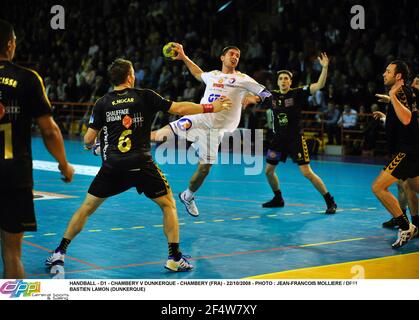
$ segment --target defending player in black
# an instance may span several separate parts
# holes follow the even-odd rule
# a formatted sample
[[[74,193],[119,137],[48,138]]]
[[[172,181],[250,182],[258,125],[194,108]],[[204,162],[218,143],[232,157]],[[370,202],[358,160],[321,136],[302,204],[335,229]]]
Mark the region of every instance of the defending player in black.
[[[279,162],[285,162],[288,156],[299,165],[300,172],[307,178],[324,198],[327,206],[325,213],[330,214],[336,213],[337,205],[320,177],[314,173],[310,166],[310,160],[308,150],[304,136],[302,134],[302,130],[300,122],[302,109],[307,104],[307,100],[310,95],[323,88],[326,82],[329,60],[326,54],[322,53],[318,59],[322,67],[322,71],[317,82],[300,88],[291,89],[292,79],[292,73],[287,70],[282,70],[278,72],[278,82],[279,90],[272,91],[271,105],[269,106],[271,110],[273,126],[273,138],[269,145],[266,157],[267,164],[265,171],[267,179],[274,193],[274,198],[262,205],[266,208],[283,207],[285,204],[279,185],[279,180],[275,172],[276,167]]]
[[[409,69],[405,62],[397,60],[390,63],[383,74],[384,85],[390,88],[389,95],[391,104],[388,109],[386,117],[386,128],[390,149],[396,153],[394,159],[387,165],[374,182],[372,186],[372,190],[376,196],[387,210],[391,213],[399,227],[398,238],[391,246],[396,249],[403,246],[418,233],[418,229],[414,224],[410,223],[407,217],[403,213],[397,200],[392,193],[388,190],[390,186],[399,180],[407,180],[411,189],[415,192],[419,192],[419,131],[416,98],[412,88],[405,86],[405,82],[408,78],[409,74]]]
[[[41,131],[44,143],[49,151],[59,163],[59,169],[63,176],[65,182],[71,182],[75,169],[67,162],[62,135],[51,115],[51,106],[46,95],[41,77],[34,71],[17,65],[12,62],[16,47],[16,38],[12,24],[0,19],[0,204],[0,228],[4,278],[21,279],[25,277],[21,256],[23,236],[25,231],[36,231],[37,227],[33,199],[33,184],[31,138],[31,132],[32,120],[35,119]]]

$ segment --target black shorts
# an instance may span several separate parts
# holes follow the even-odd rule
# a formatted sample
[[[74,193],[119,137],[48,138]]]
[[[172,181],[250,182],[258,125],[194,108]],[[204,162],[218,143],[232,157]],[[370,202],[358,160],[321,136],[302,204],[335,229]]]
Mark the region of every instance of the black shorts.
[[[280,162],[286,162],[287,157],[290,156],[295,164],[302,165],[309,164],[310,162],[309,154],[305,138],[304,136],[300,136],[300,138],[289,141],[287,141],[284,139],[279,139],[275,137],[270,141],[266,156],[266,162],[272,165],[276,165]]]
[[[419,176],[419,154],[408,154],[400,152],[384,167],[384,170],[390,173],[394,177],[398,179],[405,180],[409,178],[413,178]]]
[[[0,213],[0,229],[10,233],[21,233],[27,231],[36,231],[37,229],[33,198],[33,192],[32,188],[23,188],[25,189],[5,190],[0,190],[0,197],[1,208]]]
[[[89,187],[88,193],[99,198],[107,198],[121,193],[135,186],[139,194],[143,193],[149,198],[154,199],[168,194],[170,187],[165,177],[158,167],[152,162],[141,166],[140,170],[126,171],[117,170],[104,166],[102,166],[100,170]]]

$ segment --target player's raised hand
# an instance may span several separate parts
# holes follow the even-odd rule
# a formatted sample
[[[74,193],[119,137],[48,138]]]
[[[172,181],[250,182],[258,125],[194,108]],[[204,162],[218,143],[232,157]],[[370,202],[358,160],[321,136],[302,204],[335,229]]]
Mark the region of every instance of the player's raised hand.
[[[329,63],[329,59],[326,53],[324,51],[323,54],[322,52],[318,58],[318,60],[322,67],[328,67]]]
[[[183,60],[186,56],[186,55],[183,48],[182,44],[178,43],[173,43],[172,46],[173,50],[178,54],[171,59],[175,60]]]
[[[390,97],[388,95],[382,94],[376,94],[374,95],[378,98],[378,102],[389,103],[390,101]]]
[[[214,110],[214,112],[219,112],[225,110],[229,110],[232,106],[232,101],[227,97],[221,97],[217,99],[212,103]]]

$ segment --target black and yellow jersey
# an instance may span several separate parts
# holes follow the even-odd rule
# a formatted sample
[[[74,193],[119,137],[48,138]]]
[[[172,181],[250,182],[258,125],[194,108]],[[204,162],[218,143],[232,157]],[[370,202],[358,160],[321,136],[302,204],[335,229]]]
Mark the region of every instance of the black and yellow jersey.
[[[32,119],[51,114],[51,106],[46,95],[42,79],[35,71],[19,66],[8,61],[0,61],[0,189],[11,189],[33,187],[32,166],[31,137],[31,133]]]
[[[404,125],[398,118],[395,112],[393,105],[389,104],[386,117],[386,130],[389,147],[391,153],[402,152],[412,154],[419,154],[419,134],[417,102],[417,98],[414,90],[407,86],[402,86],[397,93],[398,100],[407,108],[411,111],[412,115],[410,123],[408,125]]]
[[[123,170],[130,170],[140,168],[142,163],[152,161],[150,150],[150,135],[152,122],[156,113],[160,111],[166,112],[170,109],[172,102],[163,98],[152,90],[146,89],[134,89],[128,88],[123,90],[108,93],[97,101],[93,109],[92,116],[89,123],[89,127],[96,130],[101,130],[100,136],[103,165],[113,168]]]
[[[272,91],[272,103],[270,107],[272,111],[273,119],[272,118],[274,132],[277,137],[286,138],[286,139],[291,138],[300,139],[301,130],[301,112],[308,104],[308,98],[310,94],[309,84],[307,86],[291,89],[286,93],[284,94],[277,90]]]

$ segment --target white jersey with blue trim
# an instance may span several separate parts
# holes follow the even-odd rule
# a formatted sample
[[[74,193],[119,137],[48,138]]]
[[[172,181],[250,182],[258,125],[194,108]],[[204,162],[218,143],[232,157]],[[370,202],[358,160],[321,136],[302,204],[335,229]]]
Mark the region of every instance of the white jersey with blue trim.
[[[201,100],[201,104],[208,104],[220,97],[229,97],[232,101],[232,106],[229,110],[225,110],[218,113],[210,113],[187,116],[192,120],[194,128],[205,128],[220,129],[225,132],[230,132],[235,130],[240,123],[242,107],[242,101],[248,91],[249,92],[256,95],[260,94],[265,88],[264,86],[258,83],[252,78],[245,74],[237,71],[233,74],[226,74],[219,71],[203,72],[200,77],[206,85],[206,89],[204,95]]]

